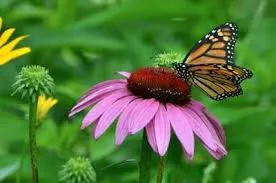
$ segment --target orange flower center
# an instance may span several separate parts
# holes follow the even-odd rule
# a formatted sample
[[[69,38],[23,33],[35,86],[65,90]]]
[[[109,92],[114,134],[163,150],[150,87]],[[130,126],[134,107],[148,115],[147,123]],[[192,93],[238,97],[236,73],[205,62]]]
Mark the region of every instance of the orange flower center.
[[[168,68],[164,68],[160,67],[158,68],[151,67],[147,68],[143,68],[139,69],[132,73],[128,80],[128,84],[127,86],[130,91],[135,95],[146,99],[150,98],[154,98],[159,101],[163,103],[171,103],[180,105],[184,105],[190,101],[190,88],[188,84],[182,79],[178,77],[176,73],[172,70]]]

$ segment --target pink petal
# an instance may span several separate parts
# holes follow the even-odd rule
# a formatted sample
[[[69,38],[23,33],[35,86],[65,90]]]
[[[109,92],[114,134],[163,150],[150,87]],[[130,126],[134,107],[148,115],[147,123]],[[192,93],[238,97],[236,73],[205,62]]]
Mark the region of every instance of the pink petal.
[[[126,85],[124,84],[114,84],[114,85],[106,87],[93,93],[92,93],[86,97],[80,100],[77,104],[77,105],[74,106],[72,110],[74,110],[80,106],[102,95],[107,93],[116,91],[117,90],[125,88],[126,90]]]
[[[188,122],[192,128],[194,132],[203,142],[205,144],[212,150],[216,150],[217,148],[216,143],[215,145],[215,140],[209,130],[205,124],[202,120],[203,119],[199,118],[197,114],[192,110],[186,107],[184,107],[183,106],[182,111],[186,117]]]
[[[167,104],[167,114],[173,129],[175,133],[182,145],[186,152],[189,159],[192,159],[194,154],[194,137],[192,129],[187,120],[187,118],[179,108],[171,104]]]
[[[159,151],[160,156],[164,156],[167,151],[169,145],[170,137],[170,133],[171,127],[170,129],[170,124],[169,120],[167,116],[167,112],[164,106],[165,105],[160,104],[159,107],[158,111],[156,113],[154,120],[155,137],[157,145],[158,153]]]
[[[130,103],[128,105],[122,113],[119,118],[116,128],[116,137],[115,144],[118,145],[122,144],[125,139],[129,133],[128,128],[129,117],[135,106],[143,100],[141,99],[138,99],[134,100]]]
[[[112,79],[114,80],[109,80],[99,83],[95,85],[86,92],[84,93],[80,99],[80,100],[82,99],[93,92],[95,92],[104,88],[117,84],[126,84],[127,80],[125,79]]]
[[[208,118],[216,132],[217,136],[218,134],[219,139],[224,146],[226,143],[225,133],[223,128],[221,124],[214,115],[213,115],[206,110],[206,108],[204,108],[203,111],[206,117]]]
[[[124,84],[126,84],[127,80],[125,79],[114,79],[110,80],[106,80],[108,81],[101,82],[97,84],[92,87],[92,90],[96,90],[110,86],[116,84],[121,84],[119,83]]]
[[[204,106],[200,103],[196,101],[193,101],[187,106],[196,113],[201,119],[205,124],[211,133],[213,137],[217,142],[216,143],[224,144],[224,140],[222,140],[226,138],[220,138],[220,136],[224,136],[224,132],[222,128],[221,126],[221,128],[222,130],[218,131],[214,128],[213,123],[220,123],[216,120],[217,121],[210,121],[205,114],[203,110],[204,108]],[[219,124],[216,125],[220,126]]]
[[[71,117],[76,114],[80,112],[86,108],[98,102],[112,94],[112,92],[109,92],[98,96],[91,100],[83,104],[78,106],[79,107],[75,107],[70,111],[69,116],[70,117]]]
[[[204,146],[207,150],[214,158],[218,160],[225,156],[226,154],[227,156],[227,152],[220,149],[219,149],[215,151],[214,151],[210,149],[205,145]]]
[[[227,150],[225,149],[224,145],[220,144],[216,144],[218,145],[218,147],[217,151],[225,155],[227,154]]]
[[[83,120],[82,125],[82,129],[87,127],[88,126],[95,120],[103,114],[114,102],[121,98],[125,96],[128,96],[129,94],[127,90],[118,90],[111,95],[104,99],[100,102],[95,105],[88,113]]]
[[[222,154],[226,155],[227,153],[226,149],[225,151],[224,142],[226,142],[222,139],[226,139],[221,137],[223,136],[224,138],[224,132],[221,126],[217,120],[215,121],[211,121],[215,118],[208,118],[204,112],[203,108],[204,109],[205,109],[203,105],[198,102],[194,101],[187,106],[197,114],[200,119],[201,117],[202,122],[204,122],[207,127],[212,135],[215,142],[217,146],[217,148],[216,153],[217,151],[220,152]],[[221,130],[216,130],[213,125],[213,123],[217,123],[215,124],[221,127]],[[208,148],[207,149],[209,151],[213,151]],[[212,156],[214,154],[213,152]]]
[[[133,113],[131,113],[130,119],[129,132],[132,134],[134,134],[146,126],[152,119],[156,113],[156,110],[157,112],[159,106],[159,102],[154,99],[145,99],[142,101],[134,108]]]
[[[131,73],[123,71],[120,71],[116,72],[116,73],[126,78],[129,78],[131,74]]]
[[[199,110],[202,110],[204,107],[204,105],[200,103],[200,102],[195,100],[191,100],[190,105],[191,105],[195,108]]]
[[[99,119],[100,118],[96,119],[93,125],[91,133],[92,133],[92,136],[95,140],[95,130],[98,124]]]
[[[100,118],[99,122],[98,123],[97,127],[95,130],[95,137],[96,139],[101,136],[112,123],[131,101],[137,97],[134,96],[130,96],[119,99],[115,102],[109,107],[106,110]]]
[[[158,153],[156,138],[155,138],[156,136],[154,127],[154,123],[152,120],[151,123],[150,121],[146,127],[146,129],[148,141],[153,150],[157,153]]]

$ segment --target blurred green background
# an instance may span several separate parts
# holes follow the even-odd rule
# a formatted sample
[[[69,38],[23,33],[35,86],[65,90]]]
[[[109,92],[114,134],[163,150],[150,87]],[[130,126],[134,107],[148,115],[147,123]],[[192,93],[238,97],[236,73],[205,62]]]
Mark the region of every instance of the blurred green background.
[[[236,22],[240,28],[240,32],[236,49],[236,63],[252,70],[254,74],[253,78],[242,83],[245,95],[219,102],[213,101],[197,89],[193,89],[192,96],[205,104],[209,111],[215,114],[225,127],[227,139],[228,156],[219,161],[214,161],[198,142],[194,161],[187,162],[177,141],[173,138],[171,142],[166,166],[165,183],[236,183],[245,182],[272,183],[276,182],[276,79],[275,75],[276,67],[276,0],[201,0],[197,1],[173,0],[57,0],[0,0],[0,14],[4,20],[4,29],[15,26],[17,35],[30,34],[29,38],[20,45],[29,45],[33,49],[30,54],[5,65],[0,70],[0,182],[9,183],[16,182],[17,173],[20,161],[24,160],[24,164],[21,174],[21,183],[31,183],[29,158],[23,158],[27,150],[28,124],[26,116],[28,105],[17,96],[11,96],[11,87],[15,76],[23,65],[38,64],[47,67],[55,80],[56,86],[55,97],[60,101],[51,112],[38,131],[39,161],[40,178],[42,183],[51,183],[58,182],[58,173],[64,163],[71,157],[78,155],[84,155],[89,157],[97,173],[99,183],[119,182],[124,183],[138,182],[138,169],[137,162],[140,153],[141,133],[131,137],[119,148],[114,145],[114,125],[106,134],[96,141],[91,138],[90,129],[83,131],[79,130],[85,112],[72,119],[68,119],[67,114],[80,95],[95,83],[105,80],[115,78],[114,71],[132,71],[137,68],[152,65],[154,56],[165,51],[179,51],[183,53],[183,57],[196,41],[214,27],[227,21]],[[157,161],[157,156],[155,156],[152,165],[152,179],[154,183]]]

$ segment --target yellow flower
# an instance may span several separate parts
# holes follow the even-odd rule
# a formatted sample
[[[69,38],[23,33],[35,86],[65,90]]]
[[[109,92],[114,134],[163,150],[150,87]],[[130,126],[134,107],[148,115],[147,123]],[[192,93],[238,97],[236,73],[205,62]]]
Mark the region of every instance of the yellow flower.
[[[17,49],[14,49],[15,46],[21,41],[27,37],[29,36],[23,35],[25,36],[21,36],[9,42],[8,41],[11,36],[14,33],[15,29],[13,28],[7,29],[9,30],[4,31],[2,35],[0,35],[0,66],[5,64],[13,59],[14,59],[23,55],[30,52],[32,50],[28,47],[25,47]],[[1,32],[2,24],[2,19],[0,16],[0,30]]]
[[[37,113],[37,117],[38,121],[40,121],[47,115],[49,111],[58,101],[59,100],[49,97],[51,98],[47,98],[44,96],[39,96],[38,101]]]

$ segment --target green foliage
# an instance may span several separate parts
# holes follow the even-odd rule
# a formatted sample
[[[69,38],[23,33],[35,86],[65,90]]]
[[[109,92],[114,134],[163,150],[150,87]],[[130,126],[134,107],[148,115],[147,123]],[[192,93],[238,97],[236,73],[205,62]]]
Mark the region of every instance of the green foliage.
[[[69,158],[81,155],[89,158],[97,174],[97,182],[102,183],[108,183],[112,182],[129,183],[137,182],[138,176],[137,161],[127,161],[139,158],[141,135],[136,135],[128,138],[122,146],[118,147],[114,146],[114,126],[107,131],[105,135],[96,141],[91,137],[90,129],[83,131],[79,130],[85,112],[72,119],[67,119],[68,112],[75,103],[79,96],[96,83],[105,80],[115,78],[114,71],[132,71],[139,67],[150,66],[154,63],[154,56],[167,52],[178,52],[185,55],[193,45],[206,33],[217,25],[228,21],[235,22],[240,26],[235,58],[236,64],[251,69],[254,74],[253,78],[242,83],[244,95],[219,102],[213,101],[197,89],[192,89],[192,96],[204,103],[209,111],[215,114],[223,124],[226,131],[228,155],[224,159],[215,162],[216,168],[208,174],[206,167],[212,165],[213,160],[198,142],[197,146],[195,160],[191,162],[186,161],[181,148],[176,139],[172,138],[168,155],[165,178],[164,183],[200,183],[205,175],[208,183],[231,183],[250,182],[271,183],[276,182],[276,79],[275,75],[276,65],[276,15],[275,11],[276,5],[275,0],[215,0],[211,1],[173,0],[168,1],[160,0],[53,0],[1,0],[0,5],[0,13],[4,21],[3,28],[15,27],[18,35],[29,34],[30,36],[23,44],[32,47],[32,52],[28,55],[7,64],[0,68],[0,181],[7,183],[14,183],[18,174],[16,163],[20,161],[25,153],[28,127],[25,115],[27,104],[23,103],[21,99],[9,96],[12,92],[11,86],[22,65],[40,65],[48,69],[55,81],[56,87],[55,97],[60,101],[38,130],[38,161],[41,183],[57,182],[59,169]],[[31,182],[30,162],[26,157],[20,172],[20,183],[27,183]],[[153,156],[153,176],[155,172],[157,158]],[[156,178],[152,177],[152,183]]]
[[[0,181],[4,180],[5,178],[11,175],[16,172],[17,168],[18,170],[18,164],[19,166],[18,162],[14,162],[16,163],[9,165],[6,167],[1,168],[0,171]]]

